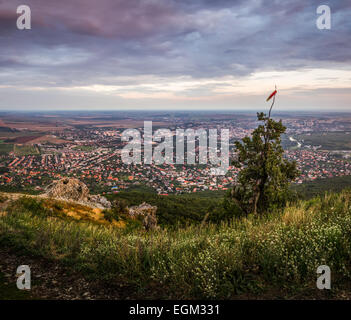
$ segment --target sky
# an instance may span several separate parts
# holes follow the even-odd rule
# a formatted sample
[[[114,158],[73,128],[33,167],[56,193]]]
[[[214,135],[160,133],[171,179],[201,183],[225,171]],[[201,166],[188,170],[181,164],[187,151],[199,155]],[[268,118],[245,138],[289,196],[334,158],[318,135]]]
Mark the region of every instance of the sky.
[[[301,0],[215,0],[59,0],[0,0],[0,110],[119,110],[140,109],[167,110],[172,109],[219,110],[261,110],[267,107],[266,98],[277,84],[278,92],[276,106],[277,110],[351,111],[351,0]],[[15,24],[19,16],[16,12],[17,7],[24,4],[31,8],[31,30],[19,30]],[[331,10],[331,30],[319,30],[315,23],[319,16],[316,11],[319,5],[328,5]]]

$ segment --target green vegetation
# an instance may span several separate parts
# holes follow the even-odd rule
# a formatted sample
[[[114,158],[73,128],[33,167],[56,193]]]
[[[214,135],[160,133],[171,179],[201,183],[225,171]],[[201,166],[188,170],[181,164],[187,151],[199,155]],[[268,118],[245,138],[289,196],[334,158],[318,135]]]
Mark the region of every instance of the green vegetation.
[[[291,189],[295,192],[297,197],[300,199],[309,199],[318,195],[322,195],[326,192],[340,192],[345,189],[350,188],[351,184],[351,176],[339,176],[341,177],[336,177],[323,179],[319,179],[298,185],[292,185]]]
[[[99,279],[128,284],[134,286],[141,296],[147,290],[154,293],[154,298],[211,298],[220,299],[233,298],[241,294],[268,294],[287,297],[305,293],[317,295],[321,292],[315,287],[316,270],[319,265],[326,264],[333,270],[333,293],[351,280],[350,266],[351,260],[351,191],[338,194],[332,194],[306,201],[300,201],[293,205],[286,207],[282,212],[263,216],[251,216],[220,224],[204,223],[201,227],[194,225],[174,230],[161,229],[153,232],[146,232],[141,229],[127,231],[123,229],[53,217],[42,214],[40,204],[21,199],[8,209],[6,215],[0,218],[0,244],[35,255],[58,261],[94,279]]]
[[[87,152],[90,152],[96,149],[97,148],[96,146],[82,145],[78,145],[74,147],[74,149]]]
[[[127,216],[128,215],[128,211],[126,202],[124,200],[120,200],[118,201],[114,201],[114,202],[111,209],[105,210],[103,211],[104,217],[107,221],[112,222],[113,220],[118,221],[123,217]]]
[[[14,147],[14,146],[15,145],[11,144],[0,143],[0,155],[8,154],[9,152],[13,151]]]
[[[25,131],[21,130],[19,131],[15,129],[0,127],[0,137],[7,140],[10,139],[26,137],[31,136],[31,137],[36,136],[38,137],[42,135],[42,132],[30,131]]]
[[[17,156],[35,155],[41,154],[38,148],[38,147],[31,145],[16,145],[18,144],[14,145],[14,151]]]
[[[308,134],[299,135],[297,138],[299,141],[304,140],[304,144],[315,146],[321,146],[321,149],[326,150],[351,150],[351,132],[345,132],[315,132]]]
[[[7,185],[0,185],[0,192],[15,193],[20,193],[36,195],[41,193],[43,191],[35,190],[33,186],[29,186]]]
[[[123,191],[116,194],[106,196],[111,201],[115,200],[124,201],[128,206],[137,205],[145,202],[158,207],[157,214],[159,225],[168,227],[169,228],[175,228],[179,226],[183,226],[194,223],[201,223],[207,213],[209,213],[207,221],[218,222],[232,217],[232,213],[223,207],[224,202],[223,198],[223,194],[219,192],[215,194],[207,193],[200,193],[177,195],[172,195],[164,196],[149,192],[131,191]],[[216,197],[217,194],[221,196]]]

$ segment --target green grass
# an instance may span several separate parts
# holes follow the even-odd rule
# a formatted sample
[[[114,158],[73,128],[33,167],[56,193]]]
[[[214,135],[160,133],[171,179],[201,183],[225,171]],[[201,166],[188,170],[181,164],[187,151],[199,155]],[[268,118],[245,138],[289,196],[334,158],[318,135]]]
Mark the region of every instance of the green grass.
[[[12,151],[13,151],[14,146],[15,145],[11,144],[0,143],[0,154],[5,155],[3,154],[7,154]]]
[[[82,145],[78,145],[80,146],[75,146],[74,149],[87,152],[90,152],[98,148],[96,146]]]
[[[14,151],[17,156],[35,155],[41,154],[40,153],[37,147],[32,145],[15,145],[14,147]]]
[[[201,298],[225,299],[234,297],[240,294],[264,294],[268,292],[286,292],[291,295],[308,290],[320,294],[315,285],[316,279],[316,270],[319,265],[327,264],[332,269],[333,289],[351,281],[351,192],[343,192],[339,194],[332,194],[306,201],[301,201],[289,207],[282,213],[269,215],[259,218],[252,217],[234,220],[229,223],[207,224],[201,227],[195,225],[173,230],[162,229],[158,231],[148,233],[139,229],[131,231],[47,216],[45,212],[37,212],[40,206],[19,200],[11,206],[7,215],[0,218],[0,244],[27,251],[28,253],[59,261],[90,277],[117,283],[125,283],[138,287],[140,291],[155,289],[155,297],[163,297],[180,299]]]

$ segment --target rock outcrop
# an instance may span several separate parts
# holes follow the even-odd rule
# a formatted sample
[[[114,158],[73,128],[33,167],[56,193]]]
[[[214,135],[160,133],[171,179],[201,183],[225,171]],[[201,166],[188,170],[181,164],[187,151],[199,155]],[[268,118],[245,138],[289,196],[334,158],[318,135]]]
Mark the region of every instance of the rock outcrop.
[[[100,205],[104,208],[111,208],[111,202],[109,201],[104,197],[100,195],[88,195],[88,202],[93,203]]]
[[[55,181],[48,186],[46,190],[46,196],[61,199],[77,201],[86,201],[89,194],[89,190],[87,186],[82,182],[77,179],[73,178],[65,178]]]
[[[141,205],[128,208],[129,212],[129,215],[136,218],[138,217],[142,217],[143,221],[143,225],[144,227],[147,231],[152,230],[158,229],[157,222],[156,212],[157,210],[157,206],[151,206],[151,205],[144,202]]]
[[[46,189],[45,196],[61,200],[72,201],[78,202],[84,205],[92,206],[103,209],[111,207],[111,203],[104,197],[99,195],[90,195],[88,187],[84,183],[79,180],[75,178],[70,178],[66,177],[68,178],[63,178],[50,184]]]

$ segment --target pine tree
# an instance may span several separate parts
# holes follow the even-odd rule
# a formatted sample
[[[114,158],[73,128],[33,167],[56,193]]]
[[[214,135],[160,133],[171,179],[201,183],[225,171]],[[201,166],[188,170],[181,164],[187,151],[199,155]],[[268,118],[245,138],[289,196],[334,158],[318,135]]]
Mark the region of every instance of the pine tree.
[[[274,121],[270,116],[275,100],[275,90],[273,102],[267,116],[262,112],[257,114],[258,121],[263,122],[253,131],[252,136],[243,138],[242,142],[236,141],[235,144],[238,151],[238,159],[232,163],[236,166],[242,168],[238,176],[238,183],[233,189],[230,194],[231,198],[240,209],[246,214],[252,213],[257,214],[272,210],[281,208],[285,206],[289,195],[289,183],[299,175],[295,161],[291,162],[284,158],[284,151],[281,145],[281,136],[287,128],[282,124],[282,120],[278,121]]]

